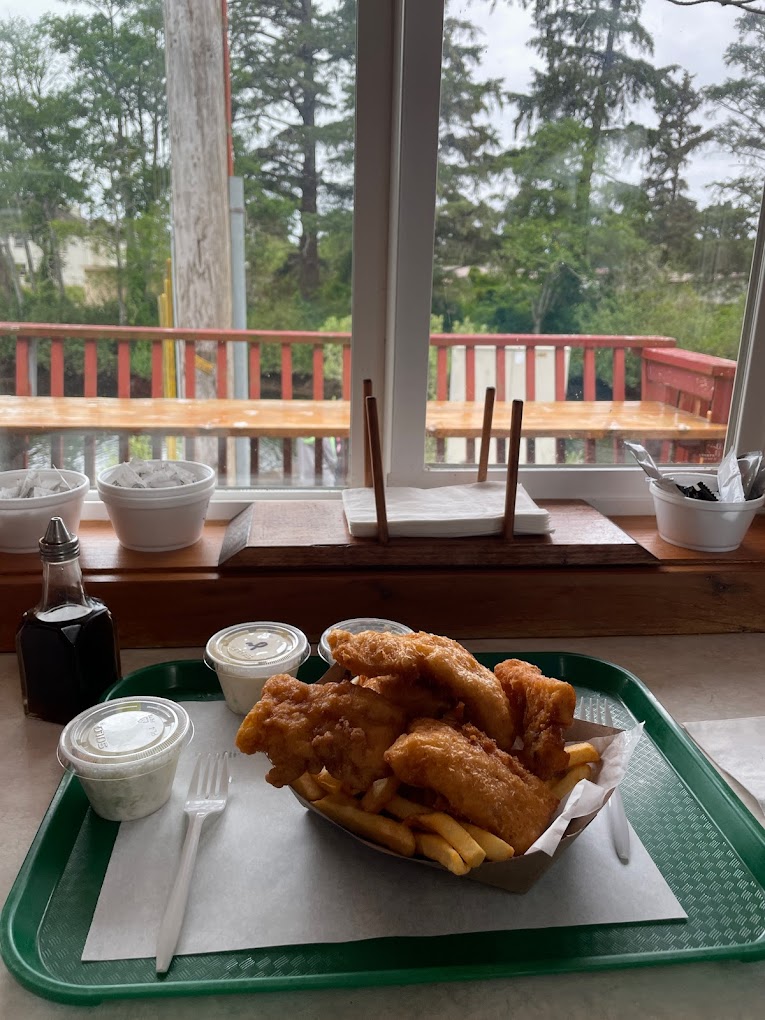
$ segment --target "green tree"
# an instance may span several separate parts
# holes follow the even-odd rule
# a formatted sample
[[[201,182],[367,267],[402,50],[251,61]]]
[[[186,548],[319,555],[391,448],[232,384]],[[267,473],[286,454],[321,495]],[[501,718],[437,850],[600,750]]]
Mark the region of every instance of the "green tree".
[[[11,18],[0,22],[0,194],[2,253],[5,257],[6,273],[20,312],[24,296],[10,262],[10,234],[23,238],[26,246],[26,274],[33,291],[42,287],[64,296],[61,250],[65,239],[77,226],[71,214],[85,198],[85,187],[81,176],[83,103],[72,83],[66,79],[64,66],[51,47],[44,27],[21,19]],[[39,264],[35,266],[29,241],[38,246],[43,254]]]
[[[229,14],[234,120],[237,139],[237,169],[246,178],[250,229],[254,236],[255,278],[264,282],[260,267],[269,269],[278,286],[294,287],[301,300],[309,304],[316,300],[322,281],[321,239],[326,214],[350,209],[353,182],[350,167],[353,125],[354,5],[352,0],[340,0],[330,8],[316,5],[312,0],[265,0],[256,4],[243,0],[231,0]],[[266,255],[272,265],[263,267],[259,247],[267,238]],[[350,219],[345,221],[350,248]]]
[[[735,21],[740,37],[725,51],[725,63],[733,72],[722,84],[707,88],[706,94],[725,118],[715,132],[717,140],[724,150],[736,154],[736,162],[744,168],[740,175],[719,183],[734,203],[746,205],[754,216],[759,206],[765,169],[765,17],[747,12]]]
[[[586,255],[585,230],[576,215],[576,180],[581,170],[587,143],[586,129],[570,118],[541,125],[510,157],[516,193],[507,206],[502,241],[497,254],[497,265],[512,282],[519,304],[528,306],[533,332],[543,333],[547,319],[564,293],[570,300],[572,288],[576,293],[590,273]]]
[[[97,224],[90,237],[101,243],[114,259],[119,323],[156,321],[155,297],[169,247],[168,216],[168,157],[165,140],[166,122],[163,17],[161,0],[90,0],[88,13],[49,17],[42,22],[57,48],[68,60],[72,83],[87,112],[80,122],[86,149],[87,181],[91,210]]]
[[[498,135],[491,121],[492,114],[502,105],[502,80],[475,78],[481,63],[482,40],[477,28],[465,19],[447,16],[444,25],[439,136],[439,160],[436,214],[435,271],[437,275],[450,267],[478,265],[492,250],[498,215],[490,200],[489,188],[503,168]]]
[[[529,94],[512,96],[518,107],[518,126],[571,118],[587,128],[581,164],[576,179],[575,206],[580,223],[589,223],[594,175],[613,147],[641,136],[643,130],[629,119],[635,104],[652,97],[656,79],[655,68],[641,55],[653,53],[653,40],[640,22],[644,0],[520,0],[521,6],[531,10],[536,34],[529,44],[542,60],[542,67],[534,70]]]
[[[697,271],[702,281],[711,284],[722,280],[739,281],[739,289],[745,288],[750,268],[756,227],[751,206],[725,201],[717,201],[704,209],[699,213],[698,233],[701,252],[699,257]]]
[[[687,195],[687,180],[682,176],[692,155],[714,137],[713,129],[704,130],[694,119],[704,103],[704,94],[694,88],[692,75],[672,66],[666,69],[657,84],[655,95],[655,108],[658,118],[658,126],[648,129],[646,137],[649,152],[647,168],[640,192],[646,215],[645,236],[662,254],[662,261],[686,268],[695,268],[698,216],[696,205]]]

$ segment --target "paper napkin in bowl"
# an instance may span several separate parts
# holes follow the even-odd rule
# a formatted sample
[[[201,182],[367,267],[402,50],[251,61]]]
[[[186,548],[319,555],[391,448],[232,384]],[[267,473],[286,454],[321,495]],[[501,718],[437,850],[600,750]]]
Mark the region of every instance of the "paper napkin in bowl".
[[[717,765],[746,789],[758,802],[765,814],[765,716],[684,723],[684,727],[696,742]]]
[[[506,485],[502,482],[482,482],[425,489],[412,487],[385,487],[385,499],[389,534],[394,537],[460,537],[499,534],[503,528]],[[345,514],[350,532],[354,537],[374,537],[378,531],[373,488],[345,489],[342,494]],[[517,488],[514,524],[514,534],[544,534],[551,530],[549,513],[535,504],[521,484]]]

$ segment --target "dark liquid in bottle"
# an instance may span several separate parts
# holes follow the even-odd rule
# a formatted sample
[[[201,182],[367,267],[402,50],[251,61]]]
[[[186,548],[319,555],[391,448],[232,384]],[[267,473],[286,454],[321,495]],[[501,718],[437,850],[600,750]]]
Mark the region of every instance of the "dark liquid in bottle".
[[[106,606],[92,598],[92,606],[61,606],[38,615],[33,609],[25,613],[16,636],[16,642],[25,712],[46,721],[64,724],[85,709],[96,703],[107,688],[120,678],[119,656],[112,619]]]

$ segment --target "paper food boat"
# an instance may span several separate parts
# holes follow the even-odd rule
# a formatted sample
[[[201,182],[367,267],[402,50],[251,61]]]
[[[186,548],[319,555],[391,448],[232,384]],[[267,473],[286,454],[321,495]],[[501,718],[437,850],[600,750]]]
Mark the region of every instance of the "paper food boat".
[[[642,722],[629,730],[621,730],[576,719],[565,735],[566,742],[589,740],[601,754],[601,761],[592,780],[582,780],[562,801],[551,824],[526,853],[501,862],[486,862],[471,870],[464,876],[451,876],[456,881],[470,879],[515,893],[525,893],[557,861],[597,816],[623,778],[632,754],[640,738],[643,727]],[[377,852],[415,864],[437,869],[452,874],[436,862],[420,857],[405,857],[353,833],[325,815],[310,802],[293,790],[293,794],[305,807],[345,833],[350,838]]]

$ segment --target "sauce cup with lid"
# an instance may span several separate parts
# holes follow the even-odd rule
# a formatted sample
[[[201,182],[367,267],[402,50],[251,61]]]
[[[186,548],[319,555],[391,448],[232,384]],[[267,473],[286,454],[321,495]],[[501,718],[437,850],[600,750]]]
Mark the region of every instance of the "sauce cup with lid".
[[[296,676],[299,668],[310,654],[310,646],[306,635],[296,627],[280,622],[262,621],[238,624],[218,631],[207,642],[204,661],[216,673],[228,707],[237,715],[246,715],[260,698],[265,681],[273,675],[285,673]]]
[[[412,629],[405,625],[391,620],[376,618],[354,618],[339,622],[326,629],[321,636],[318,648],[319,655],[330,665],[335,663],[327,641],[328,634],[335,629],[349,631],[352,635],[367,631],[386,632],[401,635],[413,633]]]
[[[64,727],[59,740],[57,757],[63,767],[77,776],[95,813],[109,821],[130,821],[149,815],[164,805],[170,797],[180,754],[193,736],[193,723],[182,705],[160,697],[142,696],[120,698],[95,705],[79,714]]]

